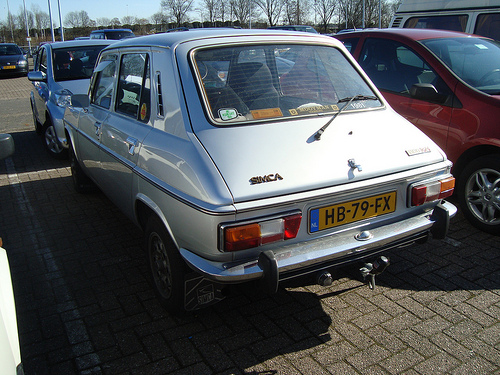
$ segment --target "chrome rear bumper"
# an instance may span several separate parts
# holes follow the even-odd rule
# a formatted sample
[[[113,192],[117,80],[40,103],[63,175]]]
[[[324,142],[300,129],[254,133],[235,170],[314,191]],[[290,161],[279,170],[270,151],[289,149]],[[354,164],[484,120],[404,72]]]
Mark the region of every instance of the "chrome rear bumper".
[[[223,263],[207,260],[185,249],[180,248],[180,253],[189,266],[206,278],[219,283],[239,283],[256,279],[264,278],[272,291],[279,281],[281,281],[328,268],[342,265],[369,257],[386,250],[409,245],[416,241],[426,239],[430,231],[435,238],[444,238],[448,230],[450,219],[457,213],[457,208],[449,202],[443,201],[432,211],[395,223],[375,228],[369,231],[369,238],[363,241],[356,240],[351,232],[333,236],[328,236],[303,243],[290,245],[281,247],[276,253],[270,250],[262,252],[259,258],[240,262]]]

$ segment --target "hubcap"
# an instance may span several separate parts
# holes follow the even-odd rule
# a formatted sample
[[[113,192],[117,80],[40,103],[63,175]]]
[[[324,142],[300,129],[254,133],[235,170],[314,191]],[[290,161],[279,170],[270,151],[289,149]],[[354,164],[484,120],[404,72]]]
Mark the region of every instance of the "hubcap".
[[[56,154],[61,153],[62,149],[57,139],[54,126],[48,126],[45,132],[45,140],[48,150]]]
[[[157,233],[152,233],[150,239],[151,265],[154,280],[157,286],[157,288],[163,298],[167,299],[171,296],[172,290],[172,277],[170,264],[167,252],[164,243]]]
[[[477,219],[486,224],[491,225],[496,225],[500,223],[500,172],[492,169],[481,169],[472,174],[466,184],[466,192],[467,204],[469,209]]]

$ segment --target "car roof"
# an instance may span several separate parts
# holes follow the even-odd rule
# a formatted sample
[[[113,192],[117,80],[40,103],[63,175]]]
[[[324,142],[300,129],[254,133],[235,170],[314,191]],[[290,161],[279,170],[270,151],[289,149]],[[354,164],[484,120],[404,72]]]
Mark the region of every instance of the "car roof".
[[[470,37],[472,35],[461,32],[437,29],[428,29],[406,28],[388,28],[384,29],[374,29],[345,32],[338,35],[339,39],[348,38],[357,35],[368,35],[366,34],[374,35],[397,36],[414,40],[420,40],[440,38]],[[473,35],[472,36],[484,38],[484,37]]]
[[[50,48],[54,49],[71,48],[75,47],[96,46],[107,46],[116,41],[113,40],[92,39],[94,40],[77,40],[65,41],[61,41],[50,43],[44,44],[50,46]]]
[[[294,34],[301,38],[329,38],[318,34],[307,33],[296,31],[279,30],[275,29],[244,29],[222,28],[198,28],[200,29],[179,30],[179,31],[163,33],[127,39],[122,39],[106,49],[125,47],[143,47],[154,46],[170,48],[178,44],[185,42],[199,40],[203,40],[226,37],[244,37],[267,36],[275,36],[284,35],[289,36]]]
[[[100,29],[91,31],[91,34],[95,33],[104,32],[104,33],[111,32],[124,32],[122,31],[131,32],[133,31],[130,29],[125,28],[121,28],[119,29]]]

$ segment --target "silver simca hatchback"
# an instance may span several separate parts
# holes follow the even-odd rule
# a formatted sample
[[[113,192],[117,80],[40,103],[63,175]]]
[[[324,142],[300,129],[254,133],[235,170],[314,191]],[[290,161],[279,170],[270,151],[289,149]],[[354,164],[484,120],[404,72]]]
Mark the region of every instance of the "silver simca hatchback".
[[[452,195],[455,180],[450,173],[451,164],[441,149],[413,125],[395,113],[339,41],[329,37],[289,31],[210,29],[181,31],[129,39],[112,45],[102,50],[91,80],[88,96],[74,96],[64,116],[74,184],[78,191],[84,191],[94,183],[145,232],[145,245],[157,293],[170,311],[176,312],[204,307],[224,297],[223,285],[259,280],[266,292],[276,292],[280,281],[311,274],[321,286],[332,283],[331,268],[359,261],[361,274],[374,286],[374,277],[390,263],[383,252],[427,239],[430,233],[437,238],[444,237],[457,208],[442,199]]]

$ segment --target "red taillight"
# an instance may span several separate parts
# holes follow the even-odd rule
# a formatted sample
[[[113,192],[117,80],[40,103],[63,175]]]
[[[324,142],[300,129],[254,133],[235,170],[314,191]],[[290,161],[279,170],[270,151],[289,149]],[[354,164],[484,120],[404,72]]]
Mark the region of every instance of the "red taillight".
[[[427,202],[443,199],[452,195],[454,190],[455,182],[455,177],[450,177],[445,179],[422,184],[412,187],[411,194],[411,206],[418,206],[423,204]]]
[[[224,251],[235,251],[247,249],[260,246],[278,241],[292,239],[296,237],[301,224],[302,214],[294,214],[288,216],[267,220],[257,222],[234,227],[229,227],[224,229]]]

